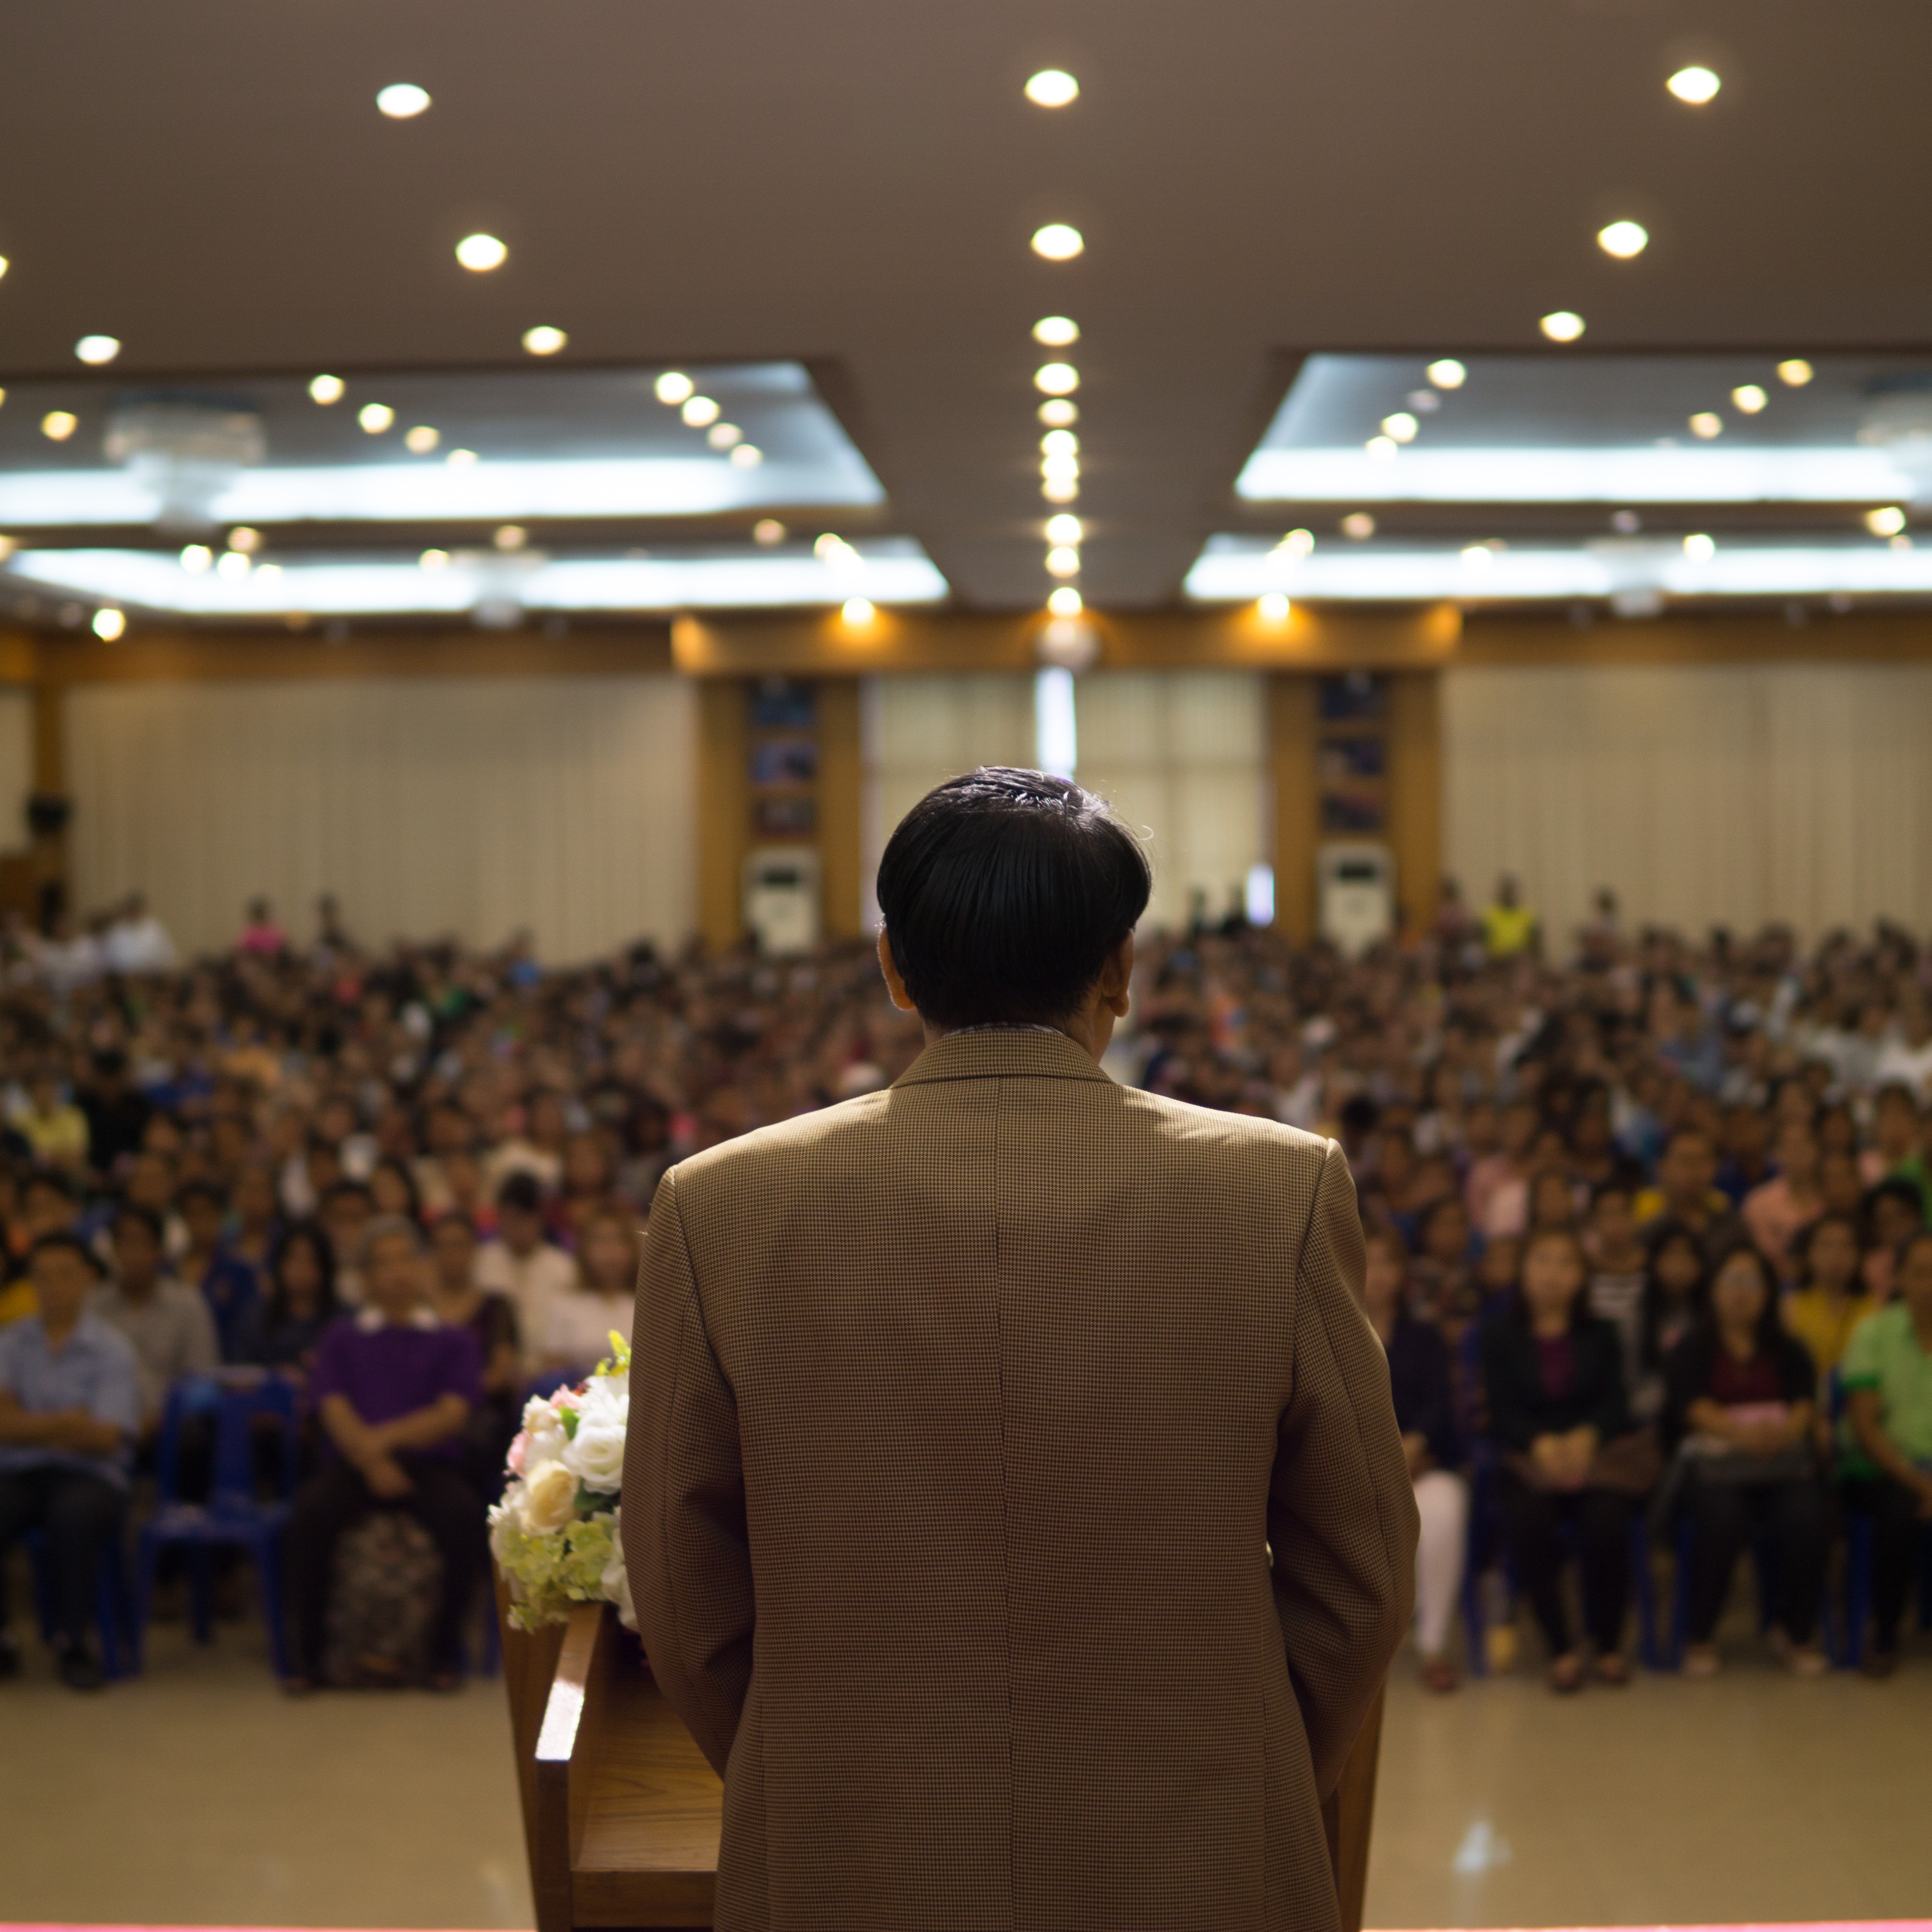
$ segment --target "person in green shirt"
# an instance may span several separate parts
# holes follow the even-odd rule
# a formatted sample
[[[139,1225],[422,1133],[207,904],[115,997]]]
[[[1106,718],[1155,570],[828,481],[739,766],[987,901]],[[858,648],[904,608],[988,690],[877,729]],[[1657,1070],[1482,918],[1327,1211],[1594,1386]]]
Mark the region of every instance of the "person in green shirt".
[[[1896,1299],[1868,1318],[1852,1334],[1840,1366],[1840,1382],[1847,1400],[1852,1444],[1845,1463],[1847,1505],[1869,1514],[1874,1526],[1872,1559],[1874,1640],[1862,1666],[1870,1676],[1887,1676],[1897,1666],[1899,1625],[1919,1538],[1932,1529],[1932,1230],[1909,1237],[1898,1252]]]

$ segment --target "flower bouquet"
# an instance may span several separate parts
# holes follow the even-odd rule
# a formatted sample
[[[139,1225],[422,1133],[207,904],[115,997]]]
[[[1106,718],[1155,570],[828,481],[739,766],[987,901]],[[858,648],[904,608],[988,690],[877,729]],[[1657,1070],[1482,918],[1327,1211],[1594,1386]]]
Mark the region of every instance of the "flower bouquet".
[[[529,1400],[506,1461],[512,1480],[489,1516],[491,1551],[509,1582],[511,1624],[522,1631],[566,1621],[572,1604],[608,1600],[616,1605],[625,1627],[637,1628],[621,1541],[620,1494],[628,1420],[629,1348],[614,1331],[611,1353],[586,1382]]]

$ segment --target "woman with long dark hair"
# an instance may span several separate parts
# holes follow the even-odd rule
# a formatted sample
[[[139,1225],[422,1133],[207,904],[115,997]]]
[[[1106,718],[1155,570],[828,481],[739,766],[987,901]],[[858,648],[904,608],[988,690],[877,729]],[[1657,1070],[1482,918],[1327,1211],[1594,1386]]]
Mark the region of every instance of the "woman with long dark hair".
[[[268,1294],[250,1308],[248,1327],[238,1353],[244,1361],[298,1375],[305,1373],[320,1336],[338,1312],[333,1250],[326,1232],[314,1221],[290,1225],[280,1232],[269,1253]]]
[[[1666,1435],[1687,1470],[1681,1505],[1692,1526],[1688,1642],[1682,1666],[1686,1676],[1711,1677],[1720,1666],[1714,1635],[1737,1558],[1748,1538],[1767,1538],[1774,1550],[1780,1648],[1799,1675],[1820,1675],[1828,1666],[1815,1637],[1828,1537],[1824,1494],[1812,1448],[1816,1370],[1803,1344],[1784,1328],[1772,1268],[1759,1250],[1740,1245],[1718,1265],[1704,1316],[1672,1352],[1666,1364]]]

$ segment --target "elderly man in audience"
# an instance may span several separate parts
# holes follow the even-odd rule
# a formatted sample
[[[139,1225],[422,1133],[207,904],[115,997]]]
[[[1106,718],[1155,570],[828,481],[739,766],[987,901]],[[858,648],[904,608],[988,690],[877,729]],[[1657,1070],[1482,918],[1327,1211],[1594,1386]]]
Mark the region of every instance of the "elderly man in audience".
[[[362,1257],[365,1304],[356,1314],[339,1319],[322,1338],[308,1380],[308,1393],[326,1437],[327,1459],[323,1471],[298,1494],[286,1535],[286,1564],[296,1637],[296,1667],[286,1688],[299,1695],[320,1682],[333,1554],[341,1534],[374,1509],[389,1508],[412,1514],[428,1532],[442,1561],[440,1596],[430,1634],[430,1681],[435,1688],[452,1688],[458,1680],[460,1623],[471,1598],[481,1547],[482,1503],[464,1480],[461,1461],[466,1421],[482,1399],[482,1358],[477,1336],[468,1326],[444,1325],[424,1304],[428,1288],[421,1232],[410,1220],[394,1216],[374,1220],[364,1232]]]
[[[122,1528],[133,1442],[140,1420],[136,1359],[128,1342],[86,1307],[99,1266],[85,1245],[69,1233],[44,1235],[31,1252],[28,1268],[40,1311],[0,1330],[0,1679],[18,1675],[21,1659],[8,1624],[6,1586],[9,1546],[28,1529],[45,1533],[51,1583],[55,1639],[62,1679],[75,1690],[94,1690],[103,1682],[101,1664],[87,1641],[103,1556]]]

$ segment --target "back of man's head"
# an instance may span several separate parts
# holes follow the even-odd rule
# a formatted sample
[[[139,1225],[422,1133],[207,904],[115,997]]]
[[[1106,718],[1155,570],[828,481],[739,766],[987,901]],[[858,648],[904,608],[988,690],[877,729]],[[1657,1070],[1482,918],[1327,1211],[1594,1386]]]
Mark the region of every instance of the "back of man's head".
[[[986,768],[945,782],[919,801],[896,829],[880,861],[877,892],[893,962],[922,1019],[945,1030],[991,1023],[1053,1024],[1075,1016],[1099,979],[1108,956],[1131,934],[1150,898],[1151,872],[1141,845],[1100,800],[1068,781],[1028,770]]]

